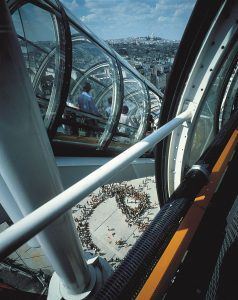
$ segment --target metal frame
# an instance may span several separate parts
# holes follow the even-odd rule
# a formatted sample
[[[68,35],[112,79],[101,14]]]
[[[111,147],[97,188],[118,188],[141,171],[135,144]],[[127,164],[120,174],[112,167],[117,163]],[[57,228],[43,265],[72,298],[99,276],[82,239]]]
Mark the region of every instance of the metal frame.
[[[126,61],[118,54],[113,50],[103,41],[102,41],[92,32],[79,20],[75,21],[72,16],[66,7],[63,8],[67,16],[69,23],[70,23],[76,28],[80,30],[96,44],[100,47],[104,49],[104,50],[118,61],[127,69],[132,72],[135,76],[145,83],[154,93],[158,95],[158,97],[162,99],[163,98],[163,94],[149,81],[145,78]],[[50,2],[49,0],[45,0],[43,1],[54,8],[54,10],[51,10],[49,6],[45,5],[42,4],[42,1],[32,0],[10,0],[8,1],[10,9],[14,11],[15,10],[19,7],[26,3],[30,3],[32,2],[42,8],[47,10],[52,13],[56,13],[56,10],[59,14],[59,8],[55,7],[55,4]]]
[[[115,60],[116,65],[119,73],[119,85],[117,93],[118,93],[118,101],[114,101],[114,102],[116,113],[114,117],[113,123],[111,128],[111,132],[110,137],[108,134],[108,139],[104,141],[104,142],[102,145],[102,149],[104,149],[107,147],[110,149],[114,148],[110,146],[113,136],[115,136],[118,126],[120,118],[122,108],[123,104],[124,94],[124,84],[121,65],[118,60]]]
[[[10,10],[11,14],[15,12],[15,10],[16,10],[25,4],[30,3],[39,7],[43,9],[44,10],[48,11],[50,13],[55,14],[59,16],[59,8],[56,8],[54,4],[53,6],[48,0],[19,0],[21,1],[15,0],[8,0],[7,3]],[[48,4],[45,4],[46,3]]]
[[[233,61],[230,65],[230,67],[227,73],[226,77],[224,81],[223,88],[222,93],[223,91],[223,97],[221,97],[219,104],[218,102],[216,117],[215,124],[217,131],[218,132],[224,124],[229,118],[231,114],[232,110],[232,107],[235,100],[235,96],[233,95],[237,93],[237,88],[234,90],[235,87],[237,87],[238,72],[238,65],[237,67],[238,59],[238,55],[236,55]]]
[[[233,111],[233,107],[237,106],[236,105],[237,100],[238,96],[238,81],[237,83],[238,77],[238,73],[237,73],[234,79],[234,86],[232,86],[236,88],[229,90],[229,95],[227,96],[228,100],[229,100],[230,97],[232,100],[231,102],[229,101],[226,101],[223,109],[222,114],[220,128],[226,123]]]
[[[75,91],[75,89],[76,91],[78,87],[83,81],[84,80],[85,80],[90,73],[102,67],[109,66],[109,64],[105,62],[101,62],[103,63],[97,64],[91,67],[84,72],[81,71],[83,75],[80,78],[74,86],[71,92],[70,91],[70,95],[74,95]],[[92,78],[92,80],[90,75],[90,79],[93,81],[95,80],[95,82],[99,84],[100,85],[101,85],[105,88],[106,86],[102,83],[97,80],[96,80]]]
[[[159,126],[165,124],[175,116],[183,90],[186,85],[192,67],[200,50],[202,42],[204,39],[217,13],[224,1],[222,0],[218,0],[215,2],[210,2],[206,3],[206,8],[203,0],[197,0],[193,11],[184,33],[173,64],[173,70],[169,78],[165,93],[164,100],[162,104],[159,122]],[[157,189],[161,206],[169,199],[168,191],[167,172],[168,168],[167,164],[169,143],[171,142],[169,137],[156,147],[156,169],[155,167]]]
[[[220,69],[224,64],[226,59],[230,53],[233,49],[236,42],[236,47],[238,47],[237,40],[237,28],[232,28],[232,24],[236,27],[238,26],[233,23],[232,15],[226,20],[227,24],[218,25],[220,18],[222,23],[224,17],[226,18],[226,6],[224,6],[220,16],[215,21],[213,27],[209,33],[207,39],[204,44],[204,49],[201,51],[201,56],[204,63],[203,67],[205,71],[204,77],[200,85],[197,90],[201,89],[200,90],[201,96],[199,103],[195,98],[194,101],[195,104],[194,109],[196,109],[187,137],[190,142],[192,138],[199,118],[200,112],[203,108],[204,102],[209,91]],[[184,147],[183,162],[183,171],[185,167],[189,167],[188,162],[189,155],[191,152],[192,143],[186,143],[186,146]],[[216,108],[213,117],[214,126],[213,130],[215,134],[218,113],[217,109],[219,106],[219,100],[216,104]],[[223,94],[224,86],[225,78],[222,85],[218,87],[216,99],[223,98]],[[209,49],[212,45],[214,52],[210,51],[210,55],[206,55],[206,58],[203,57],[204,54],[202,52],[209,52]],[[211,44],[214,40],[218,45],[216,50],[215,45]],[[216,28],[220,25],[219,32]],[[229,66],[228,69],[225,73],[229,73]],[[203,150],[204,152],[206,144],[204,145]],[[230,25],[232,29],[228,29]],[[196,83],[195,79],[194,81],[195,85]],[[197,98],[197,94],[195,97]],[[227,34],[226,29],[228,32]]]
[[[151,90],[156,95],[161,99],[163,95],[147,80],[138,72],[125,61],[112,49],[104,42],[100,40],[83,24],[79,20],[77,23],[65,7],[64,9],[58,0],[58,8],[55,4],[48,0],[43,0],[39,1],[33,0],[23,0],[19,1],[15,0],[9,0],[8,3],[12,13],[26,3],[31,3],[43,9],[56,16],[57,22],[57,26],[59,29],[59,40],[61,49],[59,53],[64,53],[65,62],[60,56],[61,67],[57,69],[59,80],[62,86],[58,90],[54,84],[55,93],[52,91],[47,111],[52,111],[52,104],[56,109],[54,114],[50,113],[49,118],[45,117],[46,126],[48,129],[49,137],[53,140],[65,108],[68,94],[66,93],[69,89],[71,73],[74,68],[72,65],[72,42],[77,40],[77,36],[71,36],[70,25],[80,32],[97,47],[113,60],[114,68],[119,65],[124,67],[133,77]],[[101,150],[109,147],[111,141],[116,131],[120,117],[121,112],[117,111],[115,116],[110,120],[108,118],[108,125],[100,139],[97,147]],[[120,102],[116,109],[122,108],[122,90],[122,78],[120,78],[120,87],[116,88],[117,99],[116,100]],[[49,58],[48,55],[37,73],[33,84],[36,85],[38,80],[39,75],[42,71]],[[141,128],[140,132],[136,135],[138,140],[144,135],[146,127],[145,123]],[[73,89],[72,94],[80,82],[88,75],[87,71]],[[56,49],[49,52],[52,54],[57,51]],[[122,75],[119,69],[119,76],[123,76]],[[150,102],[150,98],[148,98],[148,103]],[[115,125],[111,123],[116,122]]]
[[[110,142],[113,136],[114,128],[117,124],[118,120],[118,114],[121,112],[117,109],[122,107],[115,102],[121,102],[120,92],[121,88],[116,86],[120,81],[120,72],[118,67],[117,60],[107,52],[101,47],[99,47],[103,53],[112,61],[112,67],[109,61],[103,61],[98,64],[93,65],[84,72],[80,71],[82,73],[82,77],[77,81],[69,95],[73,95],[78,87],[88,75],[95,70],[102,67],[107,66],[114,69],[116,77],[117,77],[115,81],[112,80],[112,86],[107,87],[101,82],[90,76],[90,80],[94,81],[100,85],[106,88],[107,91],[110,87],[114,86],[113,91],[113,100],[114,106],[116,110],[116,115],[113,114],[114,110],[107,120],[105,129],[99,140],[98,144],[96,145],[97,149],[101,150],[105,149]],[[86,35],[86,37],[90,43],[92,43],[95,47],[99,46],[94,44],[96,43],[90,37]],[[76,42],[80,39],[80,36],[73,36],[71,41]],[[81,31],[78,27],[74,27],[79,31],[79,35]],[[106,91],[104,90],[101,94],[102,94]],[[99,96],[102,97],[102,95]],[[73,26],[75,25],[70,25]],[[74,65],[73,68],[74,70]]]
[[[48,105],[47,111],[52,110],[52,104],[53,106],[57,105],[54,115],[50,114],[50,117],[46,125],[50,139],[53,137],[57,129],[58,123],[63,112],[66,103],[69,87],[71,74],[72,56],[72,51],[71,38],[68,38],[71,36],[67,18],[64,9],[59,0],[55,0],[58,4],[58,8],[56,9],[55,5],[51,6],[51,2],[47,1],[25,0],[19,1],[15,0],[11,0],[7,2],[11,12],[13,13],[25,4],[29,3],[34,5],[48,12],[54,16],[55,20],[53,20],[56,28],[56,34],[58,31],[58,44],[60,48],[59,51],[60,54],[58,58],[59,67],[57,69],[58,78],[57,82],[60,82],[61,88],[59,89],[55,87],[54,92],[52,91],[49,103],[49,106],[52,101],[51,109]],[[50,53],[55,52],[57,49],[53,49]],[[63,53],[65,53],[64,58],[62,56]],[[58,103],[55,103],[57,99],[58,99]],[[44,4],[46,1],[47,5]]]
[[[32,47],[36,48],[41,51],[45,53],[45,54],[49,54],[49,52],[48,52],[44,49],[39,46],[33,42],[32,42],[29,40],[28,40],[24,37],[18,34],[17,33],[18,38],[27,43],[31,45]],[[19,12],[20,17],[21,19],[20,10]],[[22,21],[21,22],[22,24]]]
[[[98,149],[103,150],[101,149],[105,149],[112,139],[115,126],[118,124],[119,120],[118,115],[120,114],[122,105],[121,104],[121,75],[120,70],[118,67],[117,61],[113,58],[112,57],[112,62],[113,66],[115,69],[115,74],[114,74],[116,77],[114,82],[112,79],[112,85],[109,87],[105,89],[105,92],[111,89],[109,88],[112,87],[113,94],[112,95],[112,100],[113,98],[112,105],[112,111],[107,121],[107,124],[103,133],[99,140],[99,145]],[[103,98],[103,93],[99,97]]]
[[[227,15],[230,7],[224,3],[222,4],[215,16],[202,41],[200,41],[200,47],[194,62],[190,67],[190,74],[188,74],[184,86],[181,86],[180,95],[177,99],[176,107],[174,107],[173,114],[175,115],[190,106],[194,111],[194,115],[189,125],[174,131],[171,137],[166,143],[166,152],[165,156],[168,160],[168,162],[164,161],[162,169],[165,176],[162,180],[163,182],[164,196],[160,197],[166,202],[165,196],[167,198],[176,188],[179,184],[183,175],[187,168],[187,154],[191,145],[190,141],[193,134],[193,129],[196,124],[197,117],[198,115],[209,86],[212,81],[221,62],[221,57],[225,57],[227,47],[228,49],[232,36],[236,35],[237,23],[233,20],[236,20],[237,8],[233,6],[228,18]],[[159,156],[163,157],[160,151]],[[171,90],[170,86],[167,88]]]
[[[39,83],[40,78],[47,64],[51,58],[55,55],[56,49],[57,48],[53,48],[50,52],[46,52],[47,54],[47,55],[42,62],[38,70],[37,71],[33,81],[33,90],[35,91]],[[27,39],[26,42],[28,43]]]
[[[185,122],[191,119],[192,115],[192,111],[188,109],[150,135],[134,145],[89,175],[43,205],[10,227],[0,234],[1,245],[0,248],[0,259],[6,257],[25,242],[31,238],[75,205],[82,199],[99,187],[104,184],[115,175],[115,172],[119,172],[130,164],[134,160],[142,155],[156,144],[167,136],[176,128]]]
[[[147,85],[145,83],[135,76],[135,78],[122,78],[124,86],[124,97],[123,102],[127,100],[128,98],[132,97],[138,93],[145,94],[143,93],[144,91],[147,96],[147,101],[143,101],[145,104],[145,108],[144,113],[145,115],[144,122],[141,122],[140,126],[137,128],[135,136],[133,138],[133,142],[136,142],[142,138],[145,134],[147,125],[147,121],[150,111],[150,98]],[[141,86],[141,88],[139,89],[135,89],[126,94],[125,92],[126,88],[125,89],[126,83],[134,83],[138,85],[138,82]],[[129,75],[134,77],[134,74],[132,73],[128,70],[125,71],[129,73]],[[118,125],[120,124],[119,122]]]
[[[55,0],[59,7],[58,8],[60,14],[60,18],[57,17],[58,24],[58,28],[61,28],[60,32],[61,34],[61,42],[63,49],[60,49],[60,54],[62,53],[62,50],[64,50],[65,56],[64,58],[60,55],[60,58],[62,62],[63,70],[61,77],[61,88],[59,92],[59,103],[57,112],[54,121],[52,124],[51,128],[48,128],[49,138],[53,138],[57,130],[58,125],[64,110],[69,92],[71,76],[72,66],[72,45],[70,28],[65,11],[62,5],[59,0]]]
[[[194,115],[193,121],[190,127],[189,132],[188,139],[192,139],[194,135],[196,127],[197,122],[199,121],[200,113],[206,103],[206,96],[208,95],[209,91],[212,86],[214,79],[216,79],[221,67],[224,65],[227,55],[232,50],[233,46],[237,39],[235,34],[231,41],[226,41],[220,44],[226,44],[226,50],[221,49],[220,51],[218,46],[218,55],[214,57],[214,62],[210,63],[215,65],[209,70],[209,63],[206,73],[206,75],[210,76],[207,82],[200,84],[204,86],[204,92],[199,103],[196,103],[196,111]],[[212,116],[214,124],[213,132],[217,133],[216,128],[217,118],[218,114],[219,98],[223,98],[224,87],[224,83],[226,79],[224,81],[217,89],[217,96],[214,98],[218,101],[216,104],[216,108],[213,116]],[[188,165],[188,160],[192,145],[191,143],[186,143],[184,153],[186,153],[183,158],[184,162],[183,163]],[[206,144],[204,145],[203,150],[204,152]],[[229,73],[229,67],[227,71]],[[211,69],[213,70],[211,74]],[[212,134],[212,132],[209,133]],[[238,48],[238,43],[237,46]],[[209,57],[208,60],[209,62]]]
[[[55,87],[59,87],[58,83],[60,80],[60,71],[63,67],[64,61],[61,61],[60,55],[55,56],[56,67],[56,71],[53,86],[44,120],[45,125],[48,130],[51,130],[52,124],[54,121],[56,114],[51,112],[58,111],[57,107],[61,104],[56,102],[57,96],[56,96],[60,91]],[[59,53],[63,51],[62,45],[60,52],[57,46],[49,52],[46,51],[28,40],[25,33],[25,29],[23,23],[20,8],[23,6],[19,6],[18,8],[24,34],[25,38],[24,39],[26,43],[26,49],[28,43],[42,51],[43,52],[48,54],[42,62],[41,65],[37,71],[35,76],[33,80],[33,87],[34,92],[39,83],[39,80],[49,60],[57,53],[57,48]],[[62,31],[57,29],[61,27],[61,22],[56,21],[58,20],[55,14],[47,9],[50,14],[54,28],[55,35],[56,41],[56,45],[60,45],[62,40]],[[38,5],[38,3],[32,3],[26,0],[24,4],[30,3],[41,8],[43,7]],[[44,6],[43,10],[46,11]]]

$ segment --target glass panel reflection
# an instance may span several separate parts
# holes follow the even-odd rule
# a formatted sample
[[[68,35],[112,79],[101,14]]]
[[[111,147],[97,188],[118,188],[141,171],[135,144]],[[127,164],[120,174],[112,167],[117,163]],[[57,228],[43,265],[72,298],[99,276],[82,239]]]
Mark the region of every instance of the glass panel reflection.
[[[72,68],[70,90],[65,110],[62,119],[62,125],[59,126],[56,138],[58,140],[76,142],[80,144],[86,144],[97,148],[104,144],[105,141],[111,137],[113,125],[113,121],[118,113],[119,107],[119,94],[117,86],[119,83],[119,75],[116,62],[99,47],[94,44],[90,39],[81,32],[71,27],[73,50],[73,64]]]
[[[56,86],[60,91],[59,73],[60,57],[60,53],[58,49],[59,41],[56,19],[54,15],[32,4],[29,3],[24,5],[17,11],[13,15],[13,20],[17,33],[30,78],[33,84],[33,88],[37,97],[42,116],[44,118],[46,127],[51,123],[51,119],[55,116],[59,103],[59,99],[56,99]]]
[[[50,13],[32,4],[28,3],[20,8],[20,13],[24,29],[25,37],[30,41],[34,43],[48,52],[53,49],[56,45],[56,37],[55,26],[54,22],[53,17]]]
[[[12,16],[12,20],[14,24],[16,33],[18,34],[16,35],[24,36],[24,30],[23,32],[22,22],[20,17],[19,10],[16,10],[14,14]]]
[[[188,160],[189,166],[195,163],[210,144],[214,138],[215,134],[216,134],[214,124],[214,117],[217,112],[216,108],[221,96],[220,91],[223,87],[223,83],[226,77],[229,70],[230,64],[233,60],[237,52],[238,48],[238,43],[234,47],[232,52],[221,66],[213,80],[205,97],[203,101],[203,104],[197,117],[196,118],[196,124],[192,134],[190,154]]]
[[[219,120],[219,129],[228,121],[233,112],[237,110],[238,93],[238,64],[236,61],[236,64],[230,78],[229,79],[228,86],[227,84],[225,95],[222,102],[220,111]]]
[[[149,118],[148,119],[147,134],[148,134],[154,131],[157,127],[158,122],[159,120],[160,112],[161,108],[162,100],[160,97],[150,90],[149,89],[150,103],[151,109]]]
[[[71,25],[72,51],[72,64],[70,88],[65,107],[64,112],[60,118],[55,140],[63,142],[76,143],[83,146],[88,146],[98,149],[104,149],[109,146],[110,150],[122,150],[139,140],[146,134],[146,130],[150,132],[149,124],[153,129],[156,112],[148,116],[150,108],[150,101],[158,98],[155,94],[149,97],[147,89],[144,83],[125,67],[122,68],[122,79],[120,74],[117,61],[86,34],[81,31],[76,25]],[[59,110],[62,80],[65,71],[64,60],[65,56],[64,49],[65,38],[64,33],[58,23],[60,19],[50,12],[28,2],[13,14],[13,18],[22,51],[44,121],[47,128],[52,124]],[[124,84],[124,92],[122,88]]]
[[[113,138],[112,142],[110,146],[118,148],[125,148],[141,139],[144,134],[147,125],[147,121],[149,109],[149,100],[146,88],[144,84],[139,80],[130,72],[124,68],[122,68],[123,79],[124,85],[124,96],[122,109],[120,118],[117,130]]]

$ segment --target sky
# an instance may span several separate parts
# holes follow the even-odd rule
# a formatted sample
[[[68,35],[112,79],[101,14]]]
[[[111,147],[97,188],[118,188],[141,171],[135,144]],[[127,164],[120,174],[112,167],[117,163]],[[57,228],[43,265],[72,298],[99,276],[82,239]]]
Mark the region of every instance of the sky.
[[[153,34],[166,39],[176,40],[180,40],[193,8],[196,0],[62,0],[63,4],[70,9],[75,16],[79,19],[92,31],[101,38],[105,40],[110,39],[145,36]]]

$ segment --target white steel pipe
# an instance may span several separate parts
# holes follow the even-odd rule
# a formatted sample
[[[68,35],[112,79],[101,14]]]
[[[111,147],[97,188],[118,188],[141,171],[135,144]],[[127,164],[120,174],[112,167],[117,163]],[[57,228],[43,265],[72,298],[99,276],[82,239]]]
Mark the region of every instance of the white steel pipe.
[[[171,133],[176,128],[184,122],[190,119],[192,115],[192,110],[188,109],[160,128],[156,131],[128,149],[116,157],[69,188],[45,204],[40,207],[20,221],[10,227],[0,234],[0,257],[1,259],[8,255],[13,251],[48,225],[96,189],[104,184],[114,176],[115,172],[119,172],[134,160],[142,155]]]

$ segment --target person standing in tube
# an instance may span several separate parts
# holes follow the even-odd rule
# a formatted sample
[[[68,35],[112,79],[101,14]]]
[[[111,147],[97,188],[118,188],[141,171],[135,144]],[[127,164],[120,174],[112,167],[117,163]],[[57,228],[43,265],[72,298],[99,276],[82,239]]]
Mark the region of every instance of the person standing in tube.
[[[90,83],[85,83],[83,90],[79,97],[78,101],[78,105],[79,109],[86,113],[93,114],[99,116],[101,116],[100,115],[96,106],[93,100],[93,98],[90,92],[92,88]],[[97,130],[98,124],[96,119],[92,116],[90,117],[86,117],[85,120],[86,129],[85,127],[86,135],[87,137],[92,136],[96,136],[97,134]]]

